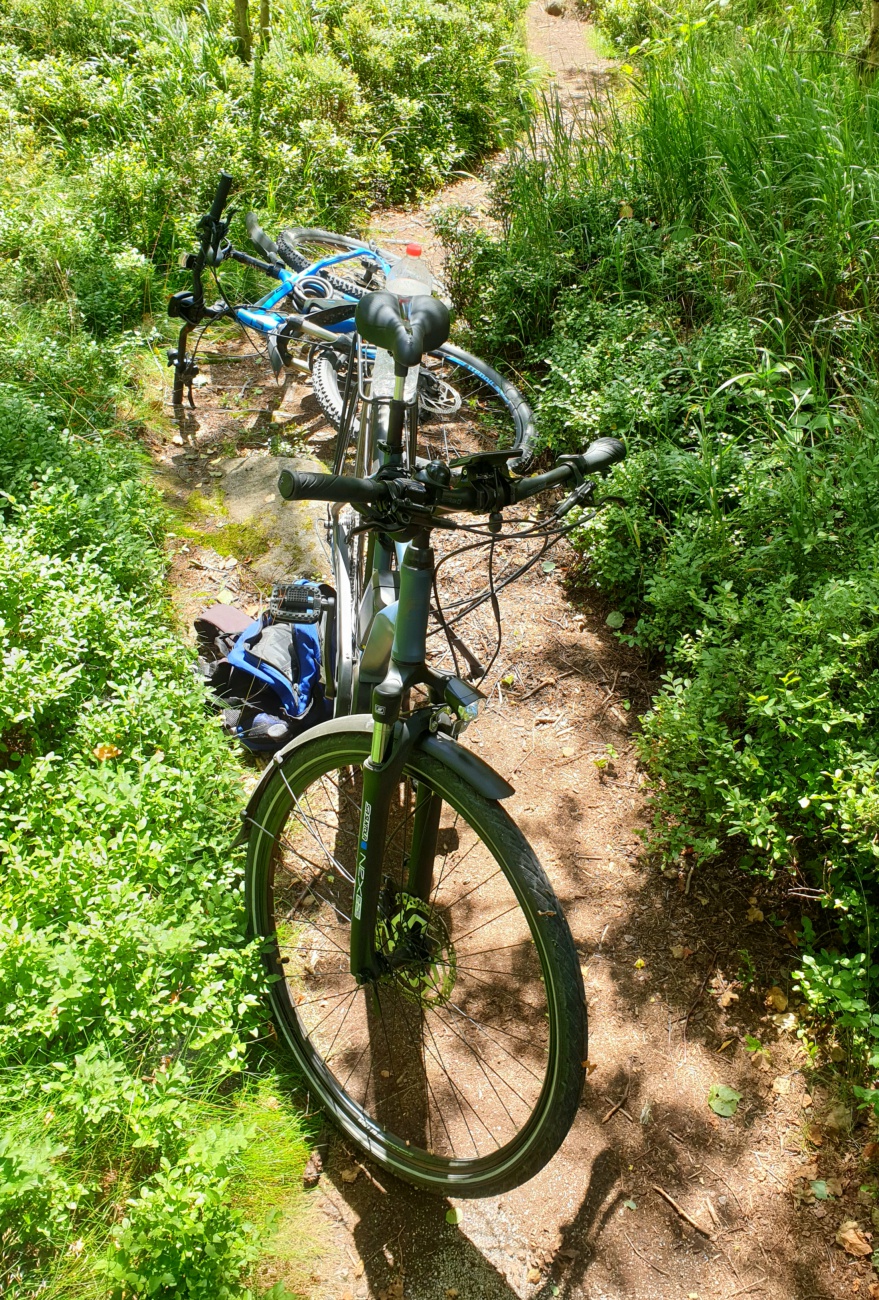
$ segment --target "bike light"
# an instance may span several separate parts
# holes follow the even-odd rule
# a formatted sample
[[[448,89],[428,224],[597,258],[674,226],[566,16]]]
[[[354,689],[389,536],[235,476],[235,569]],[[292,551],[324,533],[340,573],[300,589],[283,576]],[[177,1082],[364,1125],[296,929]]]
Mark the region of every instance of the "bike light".
[[[444,701],[462,725],[462,730],[476,720],[478,716],[480,702],[486,697],[474,687],[456,678],[447,680],[444,693]]]

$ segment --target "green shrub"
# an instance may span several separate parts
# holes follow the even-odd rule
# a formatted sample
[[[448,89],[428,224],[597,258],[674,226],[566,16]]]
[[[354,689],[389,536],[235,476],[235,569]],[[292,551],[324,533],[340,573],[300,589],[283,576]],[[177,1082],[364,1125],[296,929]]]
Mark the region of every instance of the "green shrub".
[[[190,1297],[194,1300],[230,1300],[243,1294],[236,1280],[257,1256],[255,1231],[229,1203],[228,1190],[235,1168],[235,1159],[247,1143],[241,1129],[223,1132],[207,1131],[175,1165],[163,1157],[159,1171],[141,1189],[139,1196],[128,1201],[128,1210],[115,1234],[112,1250],[101,1271],[106,1274],[113,1300],[125,1300],[127,1296]]]
[[[815,34],[825,10],[795,16],[773,5],[733,3],[670,19],[656,6],[619,2],[602,6],[612,34],[646,41],[628,85],[571,132],[559,107],[549,104],[543,126],[498,169],[492,192],[500,236],[476,229],[465,212],[445,219],[453,294],[478,346],[506,349],[531,369],[542,438],[551,449],[568,452],[606,434],[625,437],[629,453],[608,490],[625,501],[609,504],[576,535],[581,574],[602,588],[627,617],[621,635],[660,663],[665,673],[637,743],[653,784],[652,845],[669,855],[692,849],[703,864],[726,852],[758,871],[790,870],[809,882],[827,912],[812,948],[833,938],[844,957],[821,958],[830,973],[803,977],[816,1009],[846,1010],[828,991],[858,983],[863,1023],[847,1025],[852,1052],[871,1052],[874,985],[867,980],[879,869],[875,845],[879,793],[879,572],[875,559],[879,456],[875,322],[879,305],[875,228],[877,93],[857,80],[851,61],[826,54]],[[855,32],[840,21],[821,37],[841,41]]]

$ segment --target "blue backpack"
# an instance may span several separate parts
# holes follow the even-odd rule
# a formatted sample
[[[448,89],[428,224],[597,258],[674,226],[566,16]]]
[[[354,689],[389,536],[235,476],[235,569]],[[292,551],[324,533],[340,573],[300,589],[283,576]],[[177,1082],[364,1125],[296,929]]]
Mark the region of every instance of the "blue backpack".
[[[332,647],[334,601],[332,588],[303,579],[289,586],[274,589],[268,610],[255,620],[231,606],[213,606],[194,621],[202,654],[198,667],[223,705],[226,728],[253,752],[275,752],[306,729],[332,716],[326,696],[327,681],[324,663],[334,663]]]

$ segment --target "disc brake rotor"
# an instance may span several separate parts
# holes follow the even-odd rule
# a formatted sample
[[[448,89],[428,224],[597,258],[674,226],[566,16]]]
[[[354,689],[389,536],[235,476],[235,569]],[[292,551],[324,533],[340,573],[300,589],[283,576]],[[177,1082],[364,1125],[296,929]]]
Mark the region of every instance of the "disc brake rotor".
[[[444,1005],[450,999],[456,980],[457,967],[455,949],[445,924],[436,911],[418,897],[400,891],[379,914],[376,930],[376,950],[384,959],[387,969],[384,980],[392,982],[407,997],[424,1006]]]

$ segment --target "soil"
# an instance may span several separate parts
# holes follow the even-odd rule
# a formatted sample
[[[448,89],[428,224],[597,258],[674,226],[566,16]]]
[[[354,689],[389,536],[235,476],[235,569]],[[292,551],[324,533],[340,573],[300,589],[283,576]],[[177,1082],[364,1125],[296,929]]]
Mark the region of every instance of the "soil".
[[[399,1183],[358,1156],[335,1132],[327,1132],[310,1171],[312,1206],[323,1222],[324,1256],[308,1282],[309,1300],[490,1300],[558,1296],[573,1300],[731,1300],[738,1296],[802,1300],[879,1295],[870,1259],[836,1243],[842,1223],[855,1220],[864,1234],[846,1237],[850,1247],[869,1251],[872,1197],[860,1189],[879,1180],[864,1159],[872,1150],[799,1040],[795,990],[797,908],[783,885],[749,877],[731,862],[700,871],[691,857],[662,865],[642,845],[651,810],[636,747],[638,721],[657,683],[645,665],[607,626],[608,606],[577,587],[576,556],[564,543],[554,552],[555,568],[538,565],[500,597],[504,645],[487,682],[488,706],[464,739],[517,787],[506,806],[536,848],[564,908],[581,958],[590,1011],[590,1044],[583,1101],[575,1125],[555,1159],[530,1183],[502,1197],[475,1202],[438,1200]],[[304,382],[275,387],[266,364],[243,344],[221,344],[196,391],[198,409],[178,428],[154,433],[153,446],[160,483],[191,520],[195,489],[203,498],[195,536],[171,538],[171,579],[182,622],[216,598],[256,610],[269,582],[291,568],[328,577],[318,514],[281,508],[272,488],[278,450],[299,465],[327,462],[334,439]],[[613,68],[594,51],[589,26],[572,17],[552,18],[534,3],[528,13],[529,41],[571,103],[598,90]],[[385,239],[419,238],[437,265],[428,209],[380,214],[373,231]],[[465,202],[485,213],[485,184],[472,176],[450,186],[431,205]],[[480,655],[493,650],[493,620],[484,612],[470,620],[465,638]],[[252,553],[225,545],[224,530],[257,517]],[[720,1083],[739,1093],[733,1116],[721,1117],[709,1106],[709,1091]],[[447,575],[447,590],[483,579],[474,559]]]

